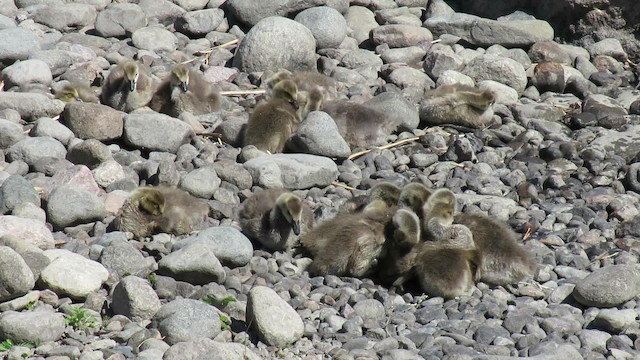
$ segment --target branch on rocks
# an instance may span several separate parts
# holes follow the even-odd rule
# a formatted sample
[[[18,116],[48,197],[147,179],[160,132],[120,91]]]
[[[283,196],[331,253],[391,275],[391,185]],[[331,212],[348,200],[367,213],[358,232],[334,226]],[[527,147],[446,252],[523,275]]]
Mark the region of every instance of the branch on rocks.
[[[254,90],[238,90],[222,91],[221,90],[220,95],[227,96],[235,96],[254,95],[258,95],[263,94],[267,91],[264,89],[256,89]]]
[[[417,137],[413,137],[397,141],[393,143],[388,144],[378,147],[376,147],[369,149],[357,152],[353,154],[348,157],[348,160],[352,160],[359,157],[364,155],[367,154],[375,149],[379,149],[381,150],[388,149],[409,143],[415,141],[419,140],[422,136],[415,136]]]

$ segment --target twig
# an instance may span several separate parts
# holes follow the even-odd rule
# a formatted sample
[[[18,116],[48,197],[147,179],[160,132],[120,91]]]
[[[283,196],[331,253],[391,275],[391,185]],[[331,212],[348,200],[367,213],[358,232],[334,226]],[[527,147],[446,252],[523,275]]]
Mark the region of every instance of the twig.
[[[443,40],[441,39],[437,39],[432,41],[431,40],[431,44],[435,44],[440,42]]]
[[[620,253],[621,252],[617,252],[610,254],[604,253],[595,257],[590,263],[593,264],[597,261],[615,257],[619,255]]]
[[[523,239],[522,239],[523,241],[528,239],[531,236],[532,232],[531,227],[527,227],[525,234],[523,234]]]
[[[351,187],[347,185],[336,182],[332,182],[332,185],[339,187],[341,187],[351,191],[354,190],[358,190],[355,188]]]
[[[367,154],[375,149],[379,149],[382,150],[391,148],[406,144],[420,139],[420,136],[415,136],[417,137],[413,137],[397,141],[393,143],[388,144],[378,147],[376,147],[369,149],[357,152],[353,154],[348,157],[348,160],[352,160],[359,157],[364,155]]]
[[[238,90],[222,91],[221,90],[220,95],[227,96],[235,96],[252,95],[256,95],[263,94],[267,91],[264,89],[256,89],[254,90]]]
[[[198,56],[209,54],[213,52],[213,50],[217,49],[218,48],[222,48],[234,45],[238,43],[240,41],[237,39],[210,48],[209,49],[196,51],[192,54]]]

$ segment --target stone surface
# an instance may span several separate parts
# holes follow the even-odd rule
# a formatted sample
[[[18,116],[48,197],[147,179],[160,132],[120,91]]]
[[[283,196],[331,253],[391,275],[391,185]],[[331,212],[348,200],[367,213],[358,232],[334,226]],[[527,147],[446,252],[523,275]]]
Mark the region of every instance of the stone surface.
[[[102,141],[108,141],[117,139],[121,137],[123,133],[124,120],[124,113],[113,109],[105,105],[88,103],[75,102],[68,104],[65,108],[62,116],[64,124],[80,139],[94,139]]]
[[[640,269],[635,265],[614,265],[598,269],[577,283],[575,288],[573,294],[577,301],[587,306],[606,307],[612,307],[617,306],[637,296],[640,292]]]
[[[44,252],[53,261],[41,272],[41,279],[48,288],[62,295],[67,295],[73,298],[82,299],[91,293],[99,289],[108,277],[108,271],[99,263],[88,259],[80,255],[71,252],[67,250],[59,250],[48,250]]]
[[[148,281],[136,276],[127,276],[118,283],[114,289],[112,306],[115,313],[124,315],[133,321],[139,322],[152,319],[161,306],[160,300]]]
[[[0,301],[7,301],[26,294],[35,286],[35,280],[32,272],[21,256],[11,248],[7,246],[0,246]]]
[[[50,230],[45,226],[44,222],[10,215],[0,216],[0,237],[7,235],[14,235],[42,249],[54,248],[54,239]]]
[[[62,185],[51,192],[49,196],[46,209],[49,221],[55,226],[61,228],[103,219],[106,215],[106,210],[103,201],[95,194],[87,190],[70,185]]]
[[[236,229],[231,227],[222,226],[208,228],[201,231],[194,235],[181,240],[175,243],[172,250],[178,250],[192,243],[202,241],[207,243],[207,246],[223,264],[231,267],[242,266],[246,265],[250,260],[253,254],[253,247],[250,240],[246,236]]]
[[[248,72],[285,69],[292,71],[299,70],[311,70],[316,68],[315,52],[316,42],[311,31],[301,24],[292,20],[282,17],[269,17],[260,21],[249,31],[240,44],[233,61],[233,65],[243,71]]]
[[[331,184],[337,178],[337,168],[335,163],[331,159],[318,156],[303,154],[274,154],[271,155],[252,159],[244,163],[244,166],[251,174],[255,184],[269,188],[305,189],[314,186],[325,186]]]
[[[193,133],[192,128],[187,124],[176,119],[163,114],[140,112],[141,113],[129,114],[124,118],[124,128],[123,139],[132,146],[149,151],[165,151],[175,153],[181,145],[188,143]]]
[[[254,319],[254,327],[263,341],[269,345],[283,348],[288,346],[302,337],[304,328],[304,325],[300,317],[292,307],[288,304],[274,291],[267,287],[260,286],[252,288],[249,293],[247,307],[247,316]]]
[[[347,31],[347,24],[345,18],[336,10],[327,6],[322,6],[318,7],[313,7],[302,11],[293,19],[302,24],[310,30],[316,41],[316,46],[318,49],[331,48],[338,48],[345,38]]]
[[[22,118],[28,121],[34,121],[41,117],[54,117],[62,113],[65,104],[61,101],[56,99],[52,99],[43,94],[35,93],[9,92],[0,92],[0,110],[9,109],[16,110]]]
[[[310,112],[296,132],[289,140],[290,144],[288,146],[298,152],[334,158],[346,158],[351,154],[351,150],[349,146],[342,137],[333,119],[326,113],[319,111]]]
[[[64,335],[65,329],[65,321],[62,314],[48,311],[38,311],[22,312],[8,311],[0,314],[0,336],[4,339],[10,339],[17,344],[22,343],[41,343],[51,341],[56,341]]]
[[[178,280],[187,282],[198,285],[203,285],[212,282],[224,282],[226,275],[222,266],[215,254],[215,245],[210,246],[208,241],[204,240],[192,242],[164,257],[158,262],[159,272],[164,275],[170,276]]]
[[[201,339],[213,339],[220,331],[221,323],[218,310],[212,306],[198,300],[188,299],[179,299],[170,302],[162,306],[156,313],[154,317],[158,329],[168,344],[173,345],[181,342],[194,341]]]

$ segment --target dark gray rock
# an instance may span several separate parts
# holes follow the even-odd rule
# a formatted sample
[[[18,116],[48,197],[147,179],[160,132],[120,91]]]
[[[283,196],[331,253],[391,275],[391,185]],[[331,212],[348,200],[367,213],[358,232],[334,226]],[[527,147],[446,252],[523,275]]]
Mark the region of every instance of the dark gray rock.
[[[74,164],[79,165],[84,165],[89,168],[92,169],[105,162],[113,159],[111,153],[111,152],[107,146],[98,140],[94,139],[89,139],[78,143],[71,147],[68,152],[66,158],[68,160]]]
[[[20,125],[8,120],[0,119],[0,149],[6,149],[26,137],[23,129]]]
[[[69,4],[53,5],[37,9],[33,14],[33,17],[35,21],[43,24],[60,31],[67,31],[92,25],[96,19],[97,13],[95,6],[87,4],[75,3],[67,3]]]
[[[210,199],[219,187],[221,183],[221,181],[217,174],[215,169],[211,164],[191,171],[187,174],[182,176],[180,182],[180,187],[195,196],[206,199]]]
[[[11,109],[15,110],[20,114],[21,118],[27,121],[34,121],[42,117],[49,117],[51,118],[61,114],[64,109],[64,103],[59,100],[50,98],[44,94],[34,93],[10,92],[0,92],[0,110]]]
[[[215,255],[215,246],[209,246],[208,241],[202,240],[188,244],[180,249],[169,254],[162,258],[158,263],[159,273],[163,275],[170,276],[177,280],[188,282],[197,285],[203,285],[212,282],[223,283],[226,277],[226,274],[220,262]]]
[[[262,19],[248,32],[241,42],[236,52],[233,62],[234,66],[245,72],[253,72],[269,70],[277,71],[282,68],[292,71],[299,70],[312,70],[316,68],[316,61],[315,56],[316,42],[311,31],[301,24],[290,19],[276,16]]]
[[[346,158],[351,154],[351,150],[348,144],[342,137],[333,119],[327,113],[320,111],[310,112],[297,130],[291,137],[287,146],[297,152],[334,158]]]
[[[191,36],[203,36],[219,27],[224,19],[224,12],[220,9],[207,9],[205,10],[200,10],[188,12],[182,15],[176,22],[176,29],[186,35]]]

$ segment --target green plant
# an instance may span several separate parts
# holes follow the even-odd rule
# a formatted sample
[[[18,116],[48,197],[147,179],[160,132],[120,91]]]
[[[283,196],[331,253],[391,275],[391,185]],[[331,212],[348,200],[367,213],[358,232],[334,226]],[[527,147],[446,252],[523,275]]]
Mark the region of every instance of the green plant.
[[[126,277],[132,275],[130,272],[125,271],[122,276],[122,277]]]
[[[37,300],[33,301],[32,301],[26,304],[25,309],[29,311],[33,310],[36,305],[39,302]]]
[[[230,295],[226,297],[222,300],[222,305],[223,307],[229,304],[229,303],[237,301],[233,296]]]
[[[10,349],[15,345],[11,339],[7,339],[0,343],[0,352],[8,351]]]
[[[198,299],[201,301],[210,305],[214,305],[215,301],[214,298],[209,295],[208,295]]]
[[[147,277],[147,279],[152,286],[155,287],[157,282],[156,275],[154,273],[150,273]]]
[[[81,308],[77,306],[71,306],[70,309],[71,314],[65,315],[65,321],[67,325],[71,325],[74,329],[79,330],[85,329],[91,327],[98,327],[98,319],[94,316],[89,314],[88,310]]]
[[[224,330],[231,330],[230,326],[231,322],[231,319],[225,314],[220,312],[219,317],[221,321],[221,328]]]

